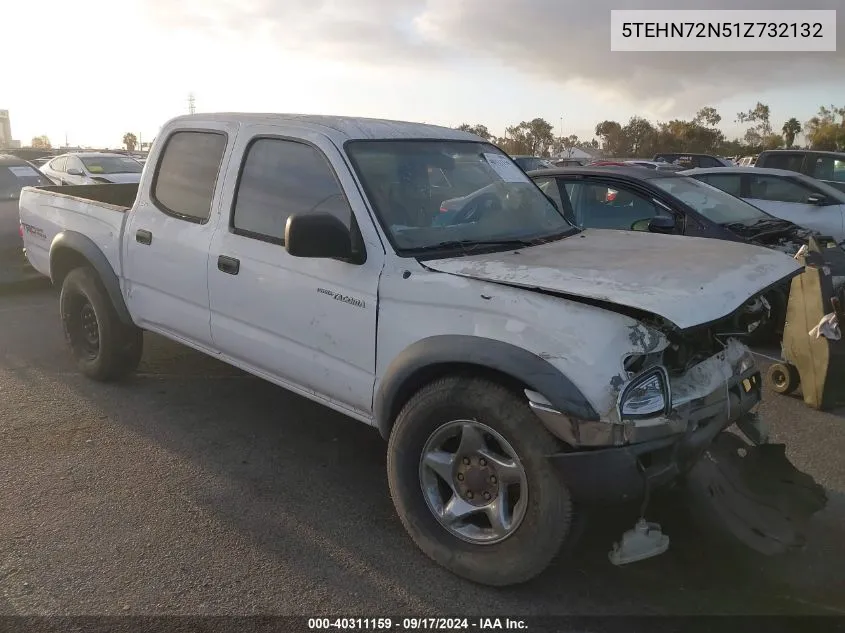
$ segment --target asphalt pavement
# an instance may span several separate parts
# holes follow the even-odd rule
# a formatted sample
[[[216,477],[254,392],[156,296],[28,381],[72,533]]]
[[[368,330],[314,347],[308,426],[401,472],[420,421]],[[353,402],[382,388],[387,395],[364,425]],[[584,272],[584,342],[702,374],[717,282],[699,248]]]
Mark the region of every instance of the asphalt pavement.
[[[84,615],[129,614],[443,615],[656,614],[845,614],[845,414],[813,412],[800,399],[767,393],[761,411],[772,427],[774,441],[786,442],[791,460],[829,489],[830,506],[812,520],[807,549],[772,559],[725,549],[709,542],[673,508],[658,508],[673,545],[665,555],[618,569],[606,559],[610,546],[634,521],[624,510],[594,515],[580,547],[532,582],[515,588],[492,589],[465,582],[435,565],[415,548],[394,513],[385,477],[385,444],[373,429],[175,343],[147,333],[145,355],[138,374],[124,384],[100,385],[79,376],[64,345],[54,291],[41,289],[0,298],[0,614]]]

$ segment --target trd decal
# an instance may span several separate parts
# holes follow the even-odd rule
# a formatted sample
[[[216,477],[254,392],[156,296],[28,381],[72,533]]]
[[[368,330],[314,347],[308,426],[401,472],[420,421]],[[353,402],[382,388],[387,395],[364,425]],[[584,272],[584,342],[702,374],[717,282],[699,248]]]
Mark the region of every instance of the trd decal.
[[[21,223],[21,225],[26,232],[42,239],[46,239],[46,235],[43,230],[38,227],[24,223]]]

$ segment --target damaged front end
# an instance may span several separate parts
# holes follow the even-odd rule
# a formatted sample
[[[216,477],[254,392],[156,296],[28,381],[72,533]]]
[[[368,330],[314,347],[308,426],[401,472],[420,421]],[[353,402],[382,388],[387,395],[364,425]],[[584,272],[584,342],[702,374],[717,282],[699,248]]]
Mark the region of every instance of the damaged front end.
[[[576,502],[588,504],[643,500],[643,515],[652,490],[672,484],[695,510],[754,550],[771,555],[803,544],[803,524],[826,505],[825,491],[808,476],[797,471],[786,458],[783,445],[769,444],[767,430],[754,410],[762,399],[762,379],[750,349],[729,334],[731,318],[720,325],[695,332],[675,332],[668,346],[658,351],[624,359],[626,374],[616,385],[618,395],[614,409],[598,421],[576,420],[553,409],[541,395],[527,390],[529,404],[548,429],[569,445],[568,450],[551,456]],[[610,559],[620,564],[659,554],[668,547],[668,538],[643,517],[633,531],[627,532]]]

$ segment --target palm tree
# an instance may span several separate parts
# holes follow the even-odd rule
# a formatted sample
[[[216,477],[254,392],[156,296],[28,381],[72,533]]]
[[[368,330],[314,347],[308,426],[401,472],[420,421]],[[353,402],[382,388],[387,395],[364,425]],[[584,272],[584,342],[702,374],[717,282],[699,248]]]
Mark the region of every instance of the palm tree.
[[[137,137],[133,133],[129,132],[124,135],[123,139],[123,143],[128,151],[133,152],[137,144]]]
[[[797,135],[802,131],[802,125],[794,116],[784,123],[782,130],[786,148],[791,148]]]

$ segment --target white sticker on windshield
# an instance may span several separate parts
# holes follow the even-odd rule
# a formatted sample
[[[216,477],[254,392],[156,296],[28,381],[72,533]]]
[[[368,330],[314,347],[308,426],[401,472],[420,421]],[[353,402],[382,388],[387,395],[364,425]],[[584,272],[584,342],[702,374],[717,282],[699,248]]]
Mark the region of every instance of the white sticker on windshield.
[[[32,177],[36,177],[39,175],[37,171],[29,166],[8,166],[8,168],[13,174],[19,178]]]
[[[488,153],[484,153],[483,156],[496,173],[506,182],[531,182],[525,174],[520,168],[505,156],[498,154]]]

